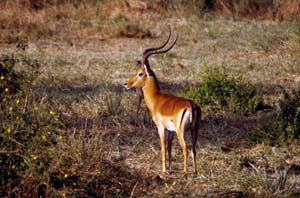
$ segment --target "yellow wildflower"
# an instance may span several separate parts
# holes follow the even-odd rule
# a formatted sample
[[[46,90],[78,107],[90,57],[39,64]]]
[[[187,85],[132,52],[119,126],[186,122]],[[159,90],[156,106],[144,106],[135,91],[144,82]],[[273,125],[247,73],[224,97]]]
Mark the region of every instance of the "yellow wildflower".
[[[37,155],[32,155],[33,160],[37,160],[38,156],[37,158]]]
[[[19,104],[20,103],[20,99],[16,99],[16,104]]]
[[[1,76],[0,79],[3,80],[6,78],[3,76]]]
[[[8,99],[5,98],[3,98],[2,101],[4,102]]]
[[[9,106],[9,111],[12,111],[13,109],[12,105],[10,108]]]
[[[42,140],[45,141],[46,141],[47,138],[46,135],[42,135]]]
[[[62,134],[61,136],[60,134],[58,137],[59,140],[62,140],[63,138]]]
[[[50,110],[49,113],[50,115],[54,115],[54,111]]]
[[[8,127],[6,131],[9,135],[11,133],[11,129],[9,128]]]
[[[64,174],[64,178],[67,178],[69,176],[66,172],[66,174]]]
[[[8,93],[6,92],[9,92],[9,88],[5,88],[4,91],[4,92]]]

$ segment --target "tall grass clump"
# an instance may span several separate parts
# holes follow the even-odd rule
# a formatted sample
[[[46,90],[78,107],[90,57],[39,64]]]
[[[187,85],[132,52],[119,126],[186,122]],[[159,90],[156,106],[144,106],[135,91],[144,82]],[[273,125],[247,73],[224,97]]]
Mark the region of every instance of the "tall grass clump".
[[[186,93],[184,95],[187,97],[192,99],[199,104],[205,108],[207,107],[215,111],[223,110],[235,112],[253,113],[266,107],[262,96],[258,94],[254,86],[247,82],[241,77],[236,77],[230,76],[228,72],[223,68],[215,66],[210,67],[206,66],[200,78],[202,82],[200,86],[190,86]]]
[[[113,116],[118,114],[121,110],[121,101],[122,97],[121,96],[121,92],[118,90],[116,90],[114,94],[111,94],[105,97],[105,106],[107,107],[107,111],[108,115],[112,115]]]
[[[212,10],[216,13],[241,17],[246,17],[273,20],[279,19],[280,20],[298,20],[300,16],[300,8],[299,10],[300,2],[297,0],[250,0],[252,1],[246,0],[238,0],[240,1],[232,0],[210,0],[205,2],[207,8]]]
[[[253,132],[250,136],[250,140],[255,143],[264,143],[272,145],[283,145],[291,143],[296,140],[300,138],[300,91],[293,91],[293,94],[288,94],[286,93],[284,98],[280,100],[279,104],[280,106],[280,110],[262,122],[261,126]]]
[[[0,60],[0,193],[1,197],[104,197],[108,195],[114,197],[129,197],[130,193],[138,178],[129,172],[121,165],[115,165],[103,159],[102,142],[103,133],[96,133],[86,124],[81,128],[74,122],[75,118],[70,116],[66,116],[60,111],[61,105],[66,105],[39,92],[40,80],[39,76],[41,63],[33,58],[28,56],[22,51],[12,55],[1,55]],[[107,97],[106,103],[109,116],[113,116],[119,113],[121,100],[118,93]],[[88,118],[83,117],[87,124]]]
[[[48,170],[53,158],[49,150],[49,146],[56,144],[61,137],[60,130],[63,126],[59,119],[56,108],[47,103],[43,103],[43,99],[35,97],[32,89],[39,72],[40,65],[38,61],[21,56],[17,58],[14,56],[3,55],[0,59],[0,132],[0,165],[0,195],[11,197],[18,196],[28,196],[30,191],[33,196],[34,192],[42,196],[46,188],[49,174]],[[18,72],[14,68],[17,64],[21,65],[25,68]]]

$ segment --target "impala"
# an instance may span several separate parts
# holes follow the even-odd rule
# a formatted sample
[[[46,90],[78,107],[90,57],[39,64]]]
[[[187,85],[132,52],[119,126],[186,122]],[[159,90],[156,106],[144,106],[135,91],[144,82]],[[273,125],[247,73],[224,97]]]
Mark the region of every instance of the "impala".
[[[156,54],[165,53],[172,49],[176,43],[178,36],[178,34],[171,45],[167,49],[163,49],[169,42],[171,35],[171,31],[169,28],[169,35],[166,41],[161,46],[152,48],[148,48],[143,51],[141,58],[137,63],[138,69],[137,71],[124,85],[127,90],[134,88],[137,90],[142,90],[142,92],[139,96],[143,95],[146,105],[150,112],[153,120],[157,127],[160,139],[162,159],[162,171],[166,172],[166,156],[165,133],[165,129],[169,130],[167,149],[168,150],[169,170],[171,169],[171,151],[173,136],[174,132],[175,132],[182,148],[184,161],[184,173],[187,174],[187,152],[186,143],[184,139],[184,131],[191,130],[192,147],[193,169],[194,173],[197,173],[196,160],[196,145],[201,116],[201,109],[191,100],[180,97],[170,94],[160,92],[159,85],[157,79],[153,71],[152,71],[148,60],[149,56]]]

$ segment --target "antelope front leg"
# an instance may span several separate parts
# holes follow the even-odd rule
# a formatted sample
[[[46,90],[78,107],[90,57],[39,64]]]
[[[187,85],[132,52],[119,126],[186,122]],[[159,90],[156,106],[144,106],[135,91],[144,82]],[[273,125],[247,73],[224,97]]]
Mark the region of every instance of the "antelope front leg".
[[[161,126],[159,128],[158,126],[158,131],[160,138],[161,147],[162,163],[162,171],[165,172],[166,172],[166,152],[165,137],[164,128],[165,127]]]

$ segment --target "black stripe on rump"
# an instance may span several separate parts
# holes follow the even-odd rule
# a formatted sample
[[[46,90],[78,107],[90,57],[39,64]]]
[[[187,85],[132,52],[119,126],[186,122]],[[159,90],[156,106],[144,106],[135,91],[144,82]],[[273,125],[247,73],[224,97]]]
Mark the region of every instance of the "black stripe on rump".
[[[180,128],[182,126],[182,122],[184,117],[187,110],[187,108],[186,108],[183,113],[182,116],[180,123]]]

